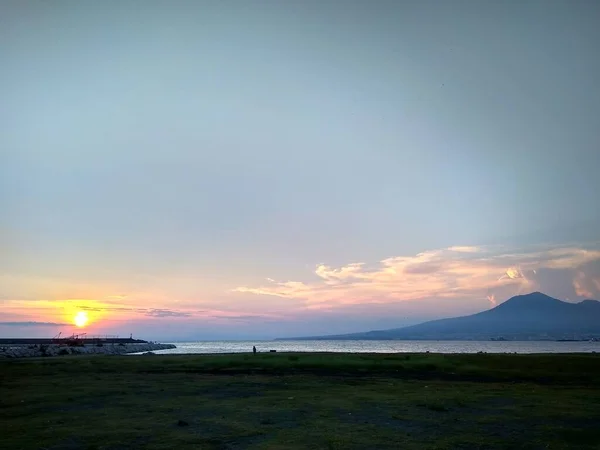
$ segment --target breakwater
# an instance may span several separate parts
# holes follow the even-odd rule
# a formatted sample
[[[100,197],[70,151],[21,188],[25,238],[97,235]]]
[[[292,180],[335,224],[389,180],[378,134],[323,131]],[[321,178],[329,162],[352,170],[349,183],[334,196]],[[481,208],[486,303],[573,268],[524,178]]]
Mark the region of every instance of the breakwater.
[[[23,345],[28,344],[32,345],[47,344],[57,344],[70,339],[75,339],[72,337],[65,336],[61,338],[0,338],[0,347],[11,345]],[[106,337],[91,338],[87,337],[78,337],[77,342],[85,344],[95,344],[99,343],[108,344],[117,344],[121,343],[125,344],[130,343],[148,343],[148,341],[130,338]]]
[[[4,345],[0,344],[0,358],[20,358],[33,357],[56,356],[82,354],[102,354],[115,355],[131,353],[146,352],[177,348],[172,344],[166,344],[142,342],[140,343],[115,343],[89,344],[74,346],[70,346],[54,344],[14,344]]]

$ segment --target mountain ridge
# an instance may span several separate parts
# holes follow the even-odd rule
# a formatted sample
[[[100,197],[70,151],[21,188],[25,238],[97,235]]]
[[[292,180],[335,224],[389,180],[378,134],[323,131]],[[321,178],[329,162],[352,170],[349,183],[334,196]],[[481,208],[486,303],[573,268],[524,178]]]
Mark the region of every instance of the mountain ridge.
[[[533,292],[528,294],[515,296],[489,310],[482,311],[471,315],[439,319],[405,327],[345,334],[291,338],[282,338],[277,340],[442,340],[486,340],[491,339],[524,340],[588,339],[600,337],[600,301],[587,299],[577,303],[566,302],[549,296],[540,292]]]

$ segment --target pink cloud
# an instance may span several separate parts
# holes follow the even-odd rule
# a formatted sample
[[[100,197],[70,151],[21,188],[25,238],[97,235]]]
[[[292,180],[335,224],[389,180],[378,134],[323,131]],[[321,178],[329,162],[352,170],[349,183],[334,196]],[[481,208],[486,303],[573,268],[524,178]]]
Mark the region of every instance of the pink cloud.
[[[589,279],[584,272],[578,271],[573,280],[573,287],[577,295],[581,297],[593,298],[594,294],[593,292],[594,288],[598,289],[599,285],[595,280]]]
[[[448,248],[449,251],[451,251],[463,253],[477,253],[481,251],[481,247],[475,246],[453,246]]]
[[[319,263],[314,272],[318,279],[313,282],[286,281],[278,282],[271,280],[268,284],[254,287],[244,286],[236,288],[235,292],[274,296],[290,299],[302,299],[308,308],[325,308],[366,302],[373,303],[390,303],[431,298],[481,298],[495,304],[499,298],[539,289],[536,272],[541,269],[562,270],[573,270],[591,262],[600,260],[600,251],[573,247],[539,249],[516,252],[500,247],[449,247],[451,248],[423,252],[413,256],[401,256],[384,259],[373,269],[367,269],[366,263],[353,263],[337,268]],[[578,295],[591,295],[590,290],[584,291],[579,287]]]

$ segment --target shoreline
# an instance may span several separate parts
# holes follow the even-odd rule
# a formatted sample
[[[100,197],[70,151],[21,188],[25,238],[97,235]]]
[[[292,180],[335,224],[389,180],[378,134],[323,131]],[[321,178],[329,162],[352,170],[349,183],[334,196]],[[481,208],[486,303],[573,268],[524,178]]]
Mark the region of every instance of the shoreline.
[[[323,353],[333,354],[340,353],[348,354],[387,353],[420,353],[467,354],[487,353],[494,354],[534,354],[551,353],[555,354],[574,353],[600,353],[600,342],[490,342],[486,341],[478,342],[472,341],[432,342],[426,343],[416,342],[383,342],[327,343],[323,344],[310,342],[304,343],[245,342],[224,342],[220,341],[208,342],[178,342],[166,341],[177,345],[176,349],[157,352],[161,354],[187,354],[204,355],[250,353],[254,343],[257,348],[258,353]]]
[[[257,355],[328,355],[375,356],[392,356],[415,355],[496,355],[502,356],[507,355],[536,356],[543,355],[594,355],[600,353],[595,351],[549,352],[528,353],[508,352],[487,352],[483,351],[479,352],[431,352],[427,351],[421,352],[359,352],[347,351],[343,352],[339,351],[311,351],[289,350],[283,350],[275,352],[263,351],[258,351]],[[228,352],[213,352],[191,353],[176,352],[172,353],[156,353],[156,355],[163,356],[220,356],[253,355],[253,351]]]

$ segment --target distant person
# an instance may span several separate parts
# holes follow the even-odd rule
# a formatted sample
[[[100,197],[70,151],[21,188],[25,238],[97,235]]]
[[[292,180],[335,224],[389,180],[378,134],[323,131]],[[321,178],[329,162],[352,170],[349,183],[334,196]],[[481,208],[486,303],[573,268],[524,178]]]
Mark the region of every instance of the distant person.
[[[256,347],[254,345],[253,347],[253,354],[256,355],[257,351]]]

